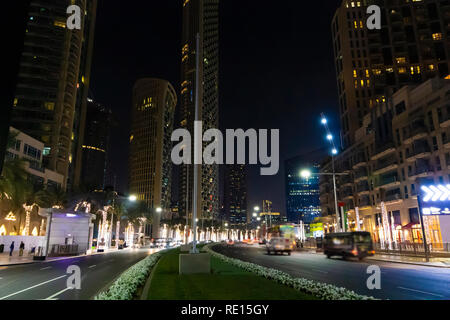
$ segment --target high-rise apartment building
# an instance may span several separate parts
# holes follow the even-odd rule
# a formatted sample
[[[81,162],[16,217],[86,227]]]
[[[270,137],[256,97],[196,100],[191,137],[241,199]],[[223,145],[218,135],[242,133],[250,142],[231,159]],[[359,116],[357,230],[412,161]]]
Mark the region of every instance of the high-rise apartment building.
[[[110,143],[110,133],[112,118],[112,110],[90,99],[87,100],[87,108],[84,137],[82,148],[82,165],[80,185],[84,189],[88,191],[103,190],[105,186],[105,179],[108,151]]]
[[[314,219],[320,216],[319,185],[319,176],[320,166],[309,162],[300,156],[295,158],[289,159],[285,161],[285,177],[287,221],[291,223],[298,223],[302,221],[306,224],[312,223]],[[302,170],[309,170],[312,174],[306,178],[301,176],[300,174]]]
[[[341,134],[342,143],[345,149],[355,142],[355,132],[362,126],[364,117],[379,102],[385,101],[387,95],[398,90],[405,85],[419,84],[436,76],[443,77],[449,75],[449,58],[450,54],[448,44],[448,16],[450,12],[450,7],[446,1],[431,0],[423,1],[407,1],[395,0],[391,1],[377,0],[351,1],[345,0],[337,11],[332,22],[332,31],[340,106]],[[368,16],[366,13],[367,7],[372,4],[377,4],[382,8],[381,16],[382,26],[381,30],[369,30],[366,25]]]
[[[195,117],[196,71],[196,35],[199,34],[201,39],[200,52],[201,58],[199,71],[200,77],[199,99],[200,103],[200,115],[203,122],[203,131],[219,127],[219,115],[218,111],[219,103],[219,0],[185,0],[183,4],[182,56],[180,111],[180,126],[193,134],[193,128]],[[218,165],[203,165],[200,171],[199,188],[201,192],[199,215],[205,218],[212,218],[217,217],[219,208],[219,172]],[[193,177],[194,173],[192,165],[183,165],[180,169],[179,189],[180,205],[180,214],[192,216]]]
[[[132,122],[130,140],[130,167],[129,176],[130,194],[136,195],[139,200],[145,201],[148,207],[154,214],[152,235],[158,238],[160,215],[171,210],[171,174],[172,170],[171,151],[171,137],[173,129],[174,113],[177,102],[177,97],[175,91],[170,83],[164,80],[156,79],[140,79],[136,83],[133,90],[132,113]],[[159,207],[164,212],[157,212]]]
[[[227,165],[225,171],[225,211],[227,216],[227,220],[232,225],[245,225],[249,220],[247,205],[247,188],[246,169],[245,165]]]
[[[88,89],[89,71],[96,11],[97,0],[78,0],[74,1],[66,0],[49,0],[45,1],[31,1],[26,29],[24,48],[21,59],[17,86],[13,105],[12,126],[45,144],[44,153],[44,165],[48,168],[61,174],[65,177],[64,187],[70,179],[69,167],[75,163],[74,153],[75,147],[79,141],[78,137],[84,116],[82,109],[84,104],[80,97],[85,96]],[[68,16],[66,12],[68,7],[74,3],[82,9],[82,30],[70,30],[65,26]]]

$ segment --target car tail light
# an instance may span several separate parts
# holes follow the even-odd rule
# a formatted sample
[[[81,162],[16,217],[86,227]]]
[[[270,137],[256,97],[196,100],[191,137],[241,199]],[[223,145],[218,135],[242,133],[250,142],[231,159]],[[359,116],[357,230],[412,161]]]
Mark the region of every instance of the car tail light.
[[[353,249],[351,252],[354,256],[358,255],[358,250],[357,249]]]

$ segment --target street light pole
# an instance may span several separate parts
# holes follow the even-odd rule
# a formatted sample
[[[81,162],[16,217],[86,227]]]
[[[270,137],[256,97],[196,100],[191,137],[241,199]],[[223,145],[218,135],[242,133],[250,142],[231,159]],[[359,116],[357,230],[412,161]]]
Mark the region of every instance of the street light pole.
[[[340,223],[339,214],[338,204],[337,197],[336,178],[335,167],[334,160],[334,156],[332,156],[332,169],[333,183],[334,193],[335,211],[337,224],[336,224],[339,230],[341,229],[340,225],[338,224]]]
[[[193,238],[193,242],[192,253],[196,254],[198,251],[196,246],[197,244],[197,219],[198,201],[198,197],[199,189],[198,191],[199,173],[200,165],[196,164],[201,160],[202,156],[202,143],[194,142],[194,167],[193,208]],[[196,39],[196,84],[195,107],[195,120],[196,122],[201,120],[199,107],[200,101],[199,97],[200,93],[200,34],[197,34]],[[197,134],[194,131],[194,137],[201,137],[202,133],[201,130]],[[196,128],[195,124],[193,128]],[[198,153],[198,149],[200,149]]]

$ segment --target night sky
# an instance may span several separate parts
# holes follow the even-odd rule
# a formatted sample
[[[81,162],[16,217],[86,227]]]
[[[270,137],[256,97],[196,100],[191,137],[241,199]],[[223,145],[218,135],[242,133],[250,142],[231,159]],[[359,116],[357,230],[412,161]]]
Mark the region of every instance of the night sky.
[[[278,1],[222,0],[220,12],[220,114],[221,129],[280,129],[280,170],[277,176],[259,177],[259,166],[249,166],[248,201],[249,209],[264,199],[272,200],[275,211],[285,212],[284,181],[284,160],[298,155],[307,154],[314,150],[322,149],[323,155],[328,152],[329,146],[325,140],[325,133],[320,124],[320,113],[325,112],[331,119],[330,127],[338,137],[338,101],[332,50],[331,21],[340,0],[316,1]],[[179,93],[180,81],[182,0],[148,1],[99,0],[91,85],[91,98],[113,109],[118,124],[113,130],[109,172],[117,175],[117,186],[119,191],[126,192],[128,175],[128,144],[132,87],[135,81],[142,77],[155,77],[169,80]]]

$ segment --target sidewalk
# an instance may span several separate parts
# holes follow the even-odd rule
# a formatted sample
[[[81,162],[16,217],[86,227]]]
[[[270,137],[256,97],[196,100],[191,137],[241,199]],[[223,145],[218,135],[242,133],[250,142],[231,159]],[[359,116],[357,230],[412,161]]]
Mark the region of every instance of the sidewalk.
[[[433,267],[450,268],[450,258],[429,258],[430,262],[426,262],[424,258],[420,257],[404,256],[400,255],[384,254],[376,254],[375,256],[366,258],[367,260],[371,260],[389,262],[407,264],[424,266]]]
[[[9,252],[0,254],[0,267],[19,265],[37,263],[41,263],[50,262],[68,259],[71,259],[79,257],[83,257],[89,255],[93,255],[106,254],[112,252],[117,252],[117,249],[111,249],[104,252],[97,253],[97,252],[85,255],[86,254],[74,256],[52,257],[48,257],[43,261],[34,261],[33,256],[28,254],[24,252],[24,256],[20,257],[18,251],[13,253],[12,257],[9,256]],[[123,249],[126,250],[128,249]]]
[[[431,267],[450,268],[450,258],[435,258],[437,257],[430,258],[430,262],[426,262],[424,257],[416,257],[403,255],[387,254],[376,254],[372,257],[368,257],[365,259],[370,260],[387,262],[404,264],[417,265]],[[296,250],[298,252],[312,253],[319,254],[323,254],[323,252],[318,252],[314,249],[308,248],[301,248]]]

